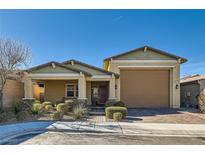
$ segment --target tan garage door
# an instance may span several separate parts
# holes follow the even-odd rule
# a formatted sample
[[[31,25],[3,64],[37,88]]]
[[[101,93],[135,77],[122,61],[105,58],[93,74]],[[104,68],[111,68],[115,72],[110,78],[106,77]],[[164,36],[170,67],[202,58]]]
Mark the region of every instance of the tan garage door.
[[[127,106],[132,108],[135,107],[155,108],[160,107],[169,107],[169,71],[167,70],[146,70],[126,69],[121,69],[120,74],[120,90],[121,100],[127,103]]]

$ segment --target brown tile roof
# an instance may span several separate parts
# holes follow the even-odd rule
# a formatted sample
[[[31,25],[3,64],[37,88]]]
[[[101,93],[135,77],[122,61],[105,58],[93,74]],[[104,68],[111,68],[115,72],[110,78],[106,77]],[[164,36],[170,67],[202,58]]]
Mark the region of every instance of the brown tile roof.
[[[205,79],[205,75],[201,75],[198,74],[194,75],[193,75],[182,78],[180,81],[181,85],[183,83],[187,83],[196,81],[203,80]]]

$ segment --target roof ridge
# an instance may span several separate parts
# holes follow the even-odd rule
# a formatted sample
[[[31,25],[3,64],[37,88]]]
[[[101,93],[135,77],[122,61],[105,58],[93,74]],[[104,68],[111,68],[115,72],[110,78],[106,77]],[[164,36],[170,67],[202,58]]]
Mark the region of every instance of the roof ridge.
[[[109,71],[105,70],[105,69],[94,66],[80,61],[75,59],[72,59],[62,62],[62,64],[68,63],[72,61],[73,61],[80,64],[91,68],[94,69],[105,72],[105,73],[109,73],[110,75],[113,74],[117,76],[119,76],[119,74]]]
[[[144,45],[144,46],[130,50],[126,52],[122,52],[119,54],[109,57],[104,59],[104,61],[109,60],[109,59],[121,56],[135,51],[139,51],[138,50],[147,48],[155,51],[156,52],[167,55],[168,56],[178,59],[182,59],[182,63],[186,62],[188,60],[184,58],[176,55],[174,54],[169,53],[159,49],[157,49],[147,45]]]
[[[24,71],[28,71],[29,72],[37,69],[51,64],[54,63],[59,66],[64,68],[69,69],[76,72],[80,73],[81,72],[90,76],[91,74],[85,71],[74,68],[67,66],[64,65],[58,62],[54,61],[50,61],[50,62],[45,63],[31,68]]]

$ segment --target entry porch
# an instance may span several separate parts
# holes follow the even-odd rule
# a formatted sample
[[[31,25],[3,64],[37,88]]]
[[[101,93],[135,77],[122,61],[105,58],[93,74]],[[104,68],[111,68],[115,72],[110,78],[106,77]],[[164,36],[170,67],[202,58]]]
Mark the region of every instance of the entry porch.
[[[105,102],[108,100],[114,100],[116,99],[115,92],[116,94],[115,78],[114,76],[93,78],[93,77],[88,78],[81,74],[80,76],[76,77],[61,77],[57,77],[47,76],[49,77],[41,76],[27,76],[24,83],[25,97],[24,99],[34,99],[42,101],[60,102],[66,99],[76,99],[80,101],[86,102],[88,105],[97,106],[104,106]]]

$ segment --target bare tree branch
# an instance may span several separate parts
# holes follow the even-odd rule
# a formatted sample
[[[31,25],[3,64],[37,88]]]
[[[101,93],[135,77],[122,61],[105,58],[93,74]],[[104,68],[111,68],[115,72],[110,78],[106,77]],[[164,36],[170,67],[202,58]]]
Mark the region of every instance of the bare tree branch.
[[[29,63],[31,52],[30,48],[29,48],[25,46],[21,43],[15,40],[11,39],[0,39],[0,108],[2,107],[3,101],[2,103],[3,95],[3,90],[6,83],[6,80],[8,76],[18,69],[23,69],[23,67],[28,66],[27,64]]]

